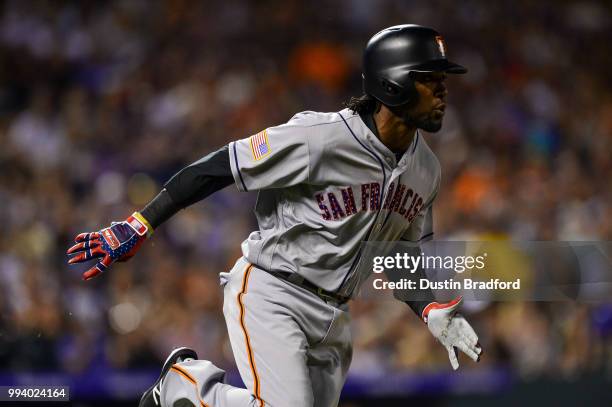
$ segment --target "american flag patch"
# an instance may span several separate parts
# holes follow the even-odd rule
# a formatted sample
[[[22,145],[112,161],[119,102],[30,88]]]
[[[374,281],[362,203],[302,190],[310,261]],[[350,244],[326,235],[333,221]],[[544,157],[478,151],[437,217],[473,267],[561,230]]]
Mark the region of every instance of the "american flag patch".
[[[265,157],[270,154],[271,150],[270,144],[268,139],[267,130],[262,131],[250,137],[250,143],[253,156],[254,160],[257,161]]]

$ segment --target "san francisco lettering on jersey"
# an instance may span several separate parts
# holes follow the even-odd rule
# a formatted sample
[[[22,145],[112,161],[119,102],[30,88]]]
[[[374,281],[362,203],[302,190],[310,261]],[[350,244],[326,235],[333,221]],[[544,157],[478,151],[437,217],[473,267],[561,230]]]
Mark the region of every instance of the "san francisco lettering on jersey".
[[[339,220],[355,214],[359,212],[372,211],[377,211],[381,210],[380,193],[381,188],[379,182],[368,182],[354,188],[360,192],[360,205],[358,206],[356,202],[353,186],[348,186],[330,191],[315,193],[315,199],[320,210],[321,217],[325,220]],[[386,192],[382,208],[384,210],[395,212],[401,215],[410,222],[413,220],[423,207],[424,201],[422,197],[412,188],[400,183],[391,182]]]

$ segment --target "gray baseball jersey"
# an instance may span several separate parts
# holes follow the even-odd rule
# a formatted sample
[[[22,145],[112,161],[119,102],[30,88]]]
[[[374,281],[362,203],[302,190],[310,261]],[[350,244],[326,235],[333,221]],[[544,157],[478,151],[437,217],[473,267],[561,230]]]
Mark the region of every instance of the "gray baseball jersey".
[[[323,289],[350,297],[371,272],[371,267],[360,253],[362,240],[395,241],[400,239],[418,241],[431,235],[432,222],[431,205],[438,189],[440,178],[439,162],[419,134],[398,163],[395,156],[369,129],[359,116],[348,110],[332,113],[304,112],[296,115],[288,123],[267,129],[251,137],[231,143],[229,150],[232,173],[240,191],[259,191],[255,212],[260,227],[243,242],[243,255],[229,273],[220,273],[224,292],[224,314],[236,363],[247,389],[236,388],[225,383],[225,372],[206,360],[195,360],[174,365],[162,383],[161,404],[168,407],[187,398],[194,406],[236,407],[240,406],[259,407],[336,407],[352,356],[348,306],[324,301],[315,294],[269,274],[264,270],[297,273]]]
[[[239,191],[259,191],[255,212],[260,227],[243,244],[243,253],[248,261],[264,269],[297,273],[323,289],[351,297],[371,271],[371,265],[360,264],[360,242],[365,241],[396,241],[400,239],[418,241],[432,235],[432,203],[440,184],[440,164],[422,136],[417,133],[411,145],[398,163],[395,156],[370,130],[358,115],[347,109],[331,113],[303,112],[296,115],[286,124],[269,128],[253,136],[231,143],[229,152],[232,172]]]

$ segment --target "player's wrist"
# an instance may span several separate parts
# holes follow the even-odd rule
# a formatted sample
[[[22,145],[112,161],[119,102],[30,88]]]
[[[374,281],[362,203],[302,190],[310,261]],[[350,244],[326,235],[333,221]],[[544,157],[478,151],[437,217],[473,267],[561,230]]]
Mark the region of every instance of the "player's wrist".
[[[463,296],[459,296],[451,301],[446,303],[431,302],[424,307],[421,314],[421,318],[424,323],[428,324],[429,314],[434,310],[442,310],[452,308],[456,305],[461,302]]]
[[[136,211],[131,216],[127,218],[126,222],[138,235],[148,239],[153,233],[155,231],[149,222],[140,212]]]

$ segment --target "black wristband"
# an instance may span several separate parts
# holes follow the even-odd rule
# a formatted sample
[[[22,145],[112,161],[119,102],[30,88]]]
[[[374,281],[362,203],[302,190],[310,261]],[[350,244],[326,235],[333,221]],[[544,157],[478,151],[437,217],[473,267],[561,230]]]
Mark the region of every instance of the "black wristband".
[[[426,306],[435,301],[435,299],[430,299],[432,300],[424,301],[405,301],[405,302],[414,312],[419,318],[422,318],[422,313]]]

